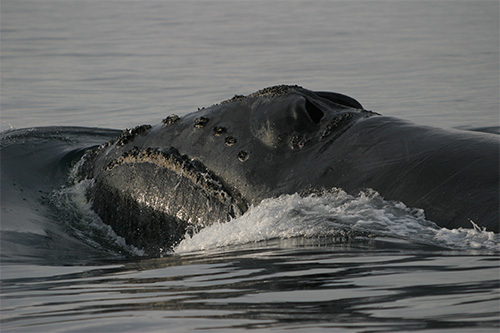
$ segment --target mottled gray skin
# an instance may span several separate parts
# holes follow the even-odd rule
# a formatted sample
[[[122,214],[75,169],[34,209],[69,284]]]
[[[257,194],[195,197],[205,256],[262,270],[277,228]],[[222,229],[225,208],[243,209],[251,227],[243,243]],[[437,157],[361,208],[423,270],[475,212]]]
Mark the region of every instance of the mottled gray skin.
[[[338,187],[354,194],[365,188],[375,189],[387,200],[399,200],[408,206],[424,209],[427,218],[446,228],[471,227],[470,219],[488,230],[499,232],[499,140],[497,135],[445,130],[420,126],[367,111],[355,100],[341,94],[311,91],[295,86],[278,86],[267,88],[248,96],[236,96],[232,99],[181,117],[171,116],[156,126],[142,126],[124,132],[119,138],[87,154],[81,170],[86,177],[96,179],[88,193],[98,214],[129,242],[155,254],[171,247],[184,237],[186,230],[198,229],[217,221],[226,221],[245,212],[250,205],[281,194]]]

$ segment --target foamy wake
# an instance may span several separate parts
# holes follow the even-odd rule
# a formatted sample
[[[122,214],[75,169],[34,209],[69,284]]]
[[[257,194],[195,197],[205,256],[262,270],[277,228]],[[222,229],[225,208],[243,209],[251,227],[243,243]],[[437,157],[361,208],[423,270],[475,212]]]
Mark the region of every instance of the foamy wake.
[[[476,249],[500,251],[500,237],[492,232],[483,231],[478,228],[470,229],[461,228],[452,230],[441,228],[426,219],[423,210],[409,208],[400,202],[386,201],[375,191],[368,190],[353,196],[338,188],[319,195],[315,194],[303,197],[298,194],[286,195],[271,199],[266,199],[257,206],[251,208],[242,216],[225,223],[216,223],[191,236],[187,236],[175,249],[176,253],[190,252],[275,239],[286,239],[296,237],[336,237],[340,235],[369,235],[375,237],[389,237],[403,239],[412,243],[431,245],[452,249]]]

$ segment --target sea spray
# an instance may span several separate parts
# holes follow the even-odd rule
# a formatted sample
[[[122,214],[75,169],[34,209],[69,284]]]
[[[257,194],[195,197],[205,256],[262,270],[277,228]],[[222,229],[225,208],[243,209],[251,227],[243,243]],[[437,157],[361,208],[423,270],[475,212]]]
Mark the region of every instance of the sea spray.
[[[298,194],[285,195],[275,198],[263,200],[259,205],[253,206],[242,216],[225,223],[216,223],[191,236],[187,236],[175,249],[176,253],[199,251],[275,239],[287,239],[296,237],[311,238],[329,237],[342,239],[360,237],[388,237],[400,239],[416,244],[428,245],[455,250],[473,250],[478,249],[496,251],[500,249],[500,238],[492,232],[463,228],[451,230],[440,228],[433,222],[426,220],[423,210],[408,207],[401,202],[384,200],[378,193],[372,190],[363,191],[353,196],[340,189],[333,189],[329,191],[302,196]]]

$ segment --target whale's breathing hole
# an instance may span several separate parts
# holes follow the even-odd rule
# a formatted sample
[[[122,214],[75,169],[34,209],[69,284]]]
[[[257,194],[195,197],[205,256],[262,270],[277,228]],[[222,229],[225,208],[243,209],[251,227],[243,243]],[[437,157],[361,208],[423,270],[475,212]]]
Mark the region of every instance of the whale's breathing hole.
[[[313,122],[317,124],[320,122],[324,115],[323,111],[321,110],[316,106],[312,103],[307,100],[306,99],[306,104],[305,106],[309,116]]]

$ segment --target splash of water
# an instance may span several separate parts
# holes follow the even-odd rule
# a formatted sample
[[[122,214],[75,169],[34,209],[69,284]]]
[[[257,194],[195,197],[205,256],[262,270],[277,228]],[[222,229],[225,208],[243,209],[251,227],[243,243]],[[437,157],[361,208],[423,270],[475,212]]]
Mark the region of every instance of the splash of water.
[[[198,251],[274,239],[287,239],[295,237],[336,237],[346,235],[353,237],[357,235],[379,237],[389,237],[403,239],[412,243],[430,245],[452,249],[483,249],[496,251],[500,250],[500,240],[499,235],[481,230],[460,228],[451,230],[439,227],[431,221],[426,220],[423,210],[409,208],[400,202],[384,200],[376,191],[368,190],[353,196],[340,189],[334,189],[323,193],[304,196],[298,194],[286,195],[262,201],[258,206],[253,206],[242,216],[225,223],[216,223],[191,236],[187,236],[175,249],[176,253]]]

